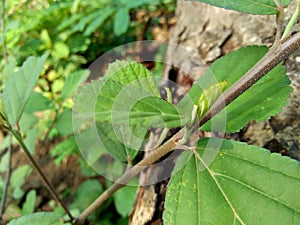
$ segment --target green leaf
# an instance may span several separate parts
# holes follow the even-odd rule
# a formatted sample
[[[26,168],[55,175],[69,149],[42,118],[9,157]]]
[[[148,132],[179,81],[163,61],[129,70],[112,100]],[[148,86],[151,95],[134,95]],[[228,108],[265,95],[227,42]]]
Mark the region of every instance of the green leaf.
[[[86,52],[91,42],[91,39],[87,37],[86,37],[81,33],[75,33],[68,37],[68,38],[66,41],[67,44],[69,48],[71,53]],[[72,57],[74,57],[73,55]]]
[[[43,29],[41,32],[40,37],[41,40],[47,49],[50,49],[52,45],[52,42],[47,29]]]
[[[119,214],[124,217],[128,216],[131,211],[132,211],[134,204],[138,187],[137,185],[133,186],[126,186],[114,194],[114,201],[116,209]]]
[[[72,26],[71,30],[72,32],[76,32],[77,31],[82,32],[87,25],[91,23],[91,21],[95,20],[97,17],[103,13],[103,8],[100,9],[92,12],[91,12],[87,15],[83,15],[77,19],[80,19],[78,23],[76,25]]]
[[[144,143],[144,138],[150,126],[159,127],[176,127],[181,125],[184,117],[179,113],[173,105],[161,99],[159,92],[153,79],[148,71],[141,64],[122,61],[118,61],[110,65],[102,82],[103,84],[99,93],[95,108],[95,117],[98,133],[106,149],[115,157],[120,161],[124,161],[135,156],[140,147]]]
[[[22,211],[22,215],[27,215],[33,213],[35,208],[36,194],[36,190],[31,190],[31,192],[30,190],[26,196],[26,199],[24,203],[23,204]]]
[[[63,160],[69,155],[74,153],[78,150],[75,139],[73,136],[61,142],[54,147],[51,151],[51,155],[56,158],[54,162],[58,164]]]
[[[94,81],[90,84],[79,87],[79,93],[75,96],[74,100],[73,115],[73,127],[75,132],[75,136],[78,147],[88,163],[94,168],[97,164],[97,160],[104,154],[107,153],[103,144],[99,139],[97,131],[95,127],[90,125],[94,123],[94,107],[90,107],[95,105],[97,100],[98,95],[102,84],[98,81]]]
[[[12,125],[19,121],[25,106],[35,84],[39,76],[42,71],[47,55],[43,55],[42,57],[29,57],[24,63],[20,69],[12,75],[5,85],[3,93],[3,104],[8,116],[9,123]]]
[[[43,212],[41,213],[36,213],[27,215],[17,219],[11,221],[8,225],[50,225],[63,225],[63,222],[60,222],[61,215],[59,213],[51,212]]]
[[[61,97],[63,100],[72,95],[75,91],[78,86],[86,80],[89,74],[89,71],[87,70],[80,70],[73,73],[68,76],[65,82],[62,90]]]
[[[195,0],[202,2],[210,4],[216,6],[224,8],[238,11],[251,14],[260,14],[265,15],[272,14],[276,14],[278,13],[276,9],[277,8],[274,0],[233,0],[229,1],[225,0]],[[278,2],[286,7],[290,2],[292,0],[279,0]]]
[[[115,9],[108,7],[104,9],[103,8],[103,13],[99,14],[99,16],[90,23],[87,27],[84,33],[85,36],[89,36],[92,33],[99,27],[103,24],[103,22],[115,12]]]
[[[65,136],[73,133],[72,117],[72,113],[71,109],[65,109],[58,117],[56,121],[56,123],[55,127],[62,136]]]
[[[2,80],[4,83],[7,82],[8,79],[14,74],[15,70],[17,67],[17,65],[16,58],[10,55],[8,58],[8,63],[3,69],[2,73],[1,77],[2,75]]]
[[[71,26],[74,26],[74,22],[75,23],[83,17],[85,16],[84,13],[78,13],[74,14],[70,17],[69,18],[65,18],[62,22],[57,28],[57,31],[60,32]]]
[[[20,121],[19,124],[21,132],[25,132],[30,131],[28,130],[32,129],[32,127],[38,123],[38,119],[35,115],[26,113],[23,113]]]
[[[105,76],[96,81],[79,88],[79,91],[75,98],[74,113],[74,126],[76,130],[85,129],[96,123],[96,126],[91,128],[89,138],[93,140],[88,143],[84,135],[76,134],[76,138],[80,150],[90,148],[92,143],[94,145],[90,152],[84,150],[84,154],[92,166],[102,154],[108,151],[115,158],[120,161],[126,161],[134,158],[143,142],[150,125],[162,126],[162,125],[170,127],[175,126],[180,126],[185,118],[174,106],[160,98],[160,94],[152,76],[141,64],[137,63],[121,61],[116,61],[115,63],[110,64]]]
[[[130,19],[129,12],[127,8],[120,8],[122,9],[118,10],[115,16],[114,21],[114,34],[117,36],[121,36],[119,35],[124,34],[127,30],[129,26]]]
[[[22,46],[19,50],[21,55],[27,56],[33,54],[34,54],[39,50],[40,46],[42,43],[43,42],[39,39],[33,38],[28,41],[23,45]]]
[[[58,42],[54,43],[54,46],[52,51],[51,54],[54,58],[58,60],[61,59],[66,58],[64,59],[68,58],[68,57],[70,53],[69,47],[64,43],[62,42]]]
[[[26,134],[26,137],[24,141],[29,150],[29,151],[33,156],[35,151],[35,147],[38,137],[39,139],[40,132],[37,128],[29,130]]]
[[[21,187],[25,182],[25,181],[27,178],[31,173],[33,169],[31,169],[33,168],[29,165],[26,164],[19,167],[13,171],[11,179],[11,187],[14,189],[13,194],[15,198],[19,199],[23,196],[24,192],[21,188]]]
[[[46,110],[50,108],[52,106],[53,102],[39,93],[35,92],[32,92],[24,109],[24,112],[29,113],[33,113],[33,112]]]
[[[278,65],[248,90],[231,103],[220,113],[213,118],[213,122],[210,121],[200,128],[206,131],[221,131],[218,126],[211,126],[214,124],[222,124],[226,121],[226,132],[235,132],[242,128],[249,120],[257,120],[261,121],[267,119],[281,111],[286,104],[292,89],[289,85],[290,81],[285,74],[285,69],[282,65]],[[193,86],[186,97],[179,103],[181,109],[192,110],[193,105],[187,103],[191,98],[195,105],[203,91],[212,84],[217,82],[228,81],[229,83],[228,88],[238,80],[267,52],[267,48],[265,47],[250,46],[231,53],[213,63],[209,71],[208,69]]]
[[[103,190],[99,181],[95,180],[86,180],[80,185],[76,192],[74,197],[74,201],[70,208],[73,209],[78,209],[81,211],[85,210],[97,197],[99,197],[103,191]]]
[[[197,145],[197,150],[200,155],[201,160],[192,155],[187,163],[186,159],[188,152],[184,153],[180,158],[180,161],[186,162],[183,168],[173,175],[168,186],[165,205],[164,220],[164,224],[168,225],[187,224],[191,225],[196,224],[212,224],[216,225],[233,224],[262,224],[267,225],[300,224],[300,192],[298,188],[300,184],[300,163],[287,157],[283,157],[278,154],[271,154],[268,150],[238,142],[213,138],[200,139]],[[219,151],[215,148],[213,143],[221,141],[222,144]]]

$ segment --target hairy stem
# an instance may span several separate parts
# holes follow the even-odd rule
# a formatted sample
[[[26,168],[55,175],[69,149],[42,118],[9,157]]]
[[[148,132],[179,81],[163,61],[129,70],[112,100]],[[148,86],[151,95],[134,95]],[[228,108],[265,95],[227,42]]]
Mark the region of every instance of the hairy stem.
[[[145,169],[145,167],[150,166],[162,157],[168,153],[174,150],[178,147],[179,141],[184,135],[184,129],[182,129],[175,134],[175,135],[162,145],[153,151],[148,157],[143,159],[137,164],[126,172],[111,186],[102,194],[77,218],[72,222],[75,224],[83,224],[86,218],[92,213],[109,198],[118,190],[123,187],[135,176]]]
[[[201,120],[199,123],[200,128],[204,124],[223,109],[234,100],[251,87],[259,80],[271,70],[281,62],[287,58],[291,53],[300,47],[300,31],[290,38],[283,43],[279,43],[271,48],[263,58],[259,61],[242,77],[220,96],[210,109]]]
[[[66,205],[62,202],[54,188],[47,177],[44,173],[42,169],[38,164],[31,154],[18,131],[17,131],[13,129],[9,129],[9,130],[16,139],[24,151],[30,161],[33,165],[37,171],[39,175],[54,198],[62,207],[66,213],[70,218],[72,220],[74,219],[72,215],[68,209],[67,209]]]

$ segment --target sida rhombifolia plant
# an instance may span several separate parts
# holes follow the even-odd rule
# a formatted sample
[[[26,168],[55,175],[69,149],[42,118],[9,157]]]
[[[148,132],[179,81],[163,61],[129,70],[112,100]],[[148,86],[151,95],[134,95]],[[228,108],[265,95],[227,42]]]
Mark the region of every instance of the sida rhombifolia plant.
[[[282,27],[283,9],[291,2],[287,0],[219,1],[215,0],[200,0],[203,2],[246,13],[267,15],[277,14],[277,29],[276,40],[271,48],[254,46],[244,47],[219,59],[195,82],[190,90],[178,104],[174,105],[169,97],[168,101],[161,98],[156,82],[150,72],[137,62],[119,61],[110,64],[104,76],[97,80],[80,88],[74,100],[74,122],[81,117],[86,121],[94,121],[93,125],[85,123],[75,125],[76,138],[79,142],[83,140],[89,143],[89,148],[82,151],[92,151],[94,161],[107,151],[118,161],[130,164],[125,171],[106,191],[78,216],[74,217],[62,203],[67,215],[65,221],[59,220],[63,215],[54,212],[29,214],[9,223],[9,225],[38,224],[61,224],[65,223],[80,224],[118,190],[123,187],[146,167],[152,165],[167,154],[177,149],[185,149],[178,159],[168,185],[164,208],[163,220],[165,225],[198,224],[262,224],[267,225],[300,224],[300,166],[299,162],[261,148],[234,141],[213,137],[208,138],[199,135],[198,130],[214,132],[234,132],[240,130],[249,120],[264,120],[280,112],[284,106],[291,91],[290,82],[285,73],[285,69],[281,62],[300,46],[300,33],[291,34],[293,24],[298,16],[300,2],[286,29]],[[28,59],[20,70],[18,76],[14,76],[6,83],[2,97],[3,105],[1,112],[2,125],[13,134],[26,152],[26,146],[17,125],[35,82],[30,74],[39,74],[45,60],[45,56]],[[179,128],[177,133],[158,145],[147,157],[134,164],[136,155],[143,147],[149,131],[149,127],[167,129]],[[27,154],[56,199],[60,201],[31,155]],[[93,128],[102,140],[101,145],[89,141]],[[18,79],[22,79],[31,85],[25,87]],[[91,150],[97,146],[97,151]],[[29,63],[35,66],[28,67]]]

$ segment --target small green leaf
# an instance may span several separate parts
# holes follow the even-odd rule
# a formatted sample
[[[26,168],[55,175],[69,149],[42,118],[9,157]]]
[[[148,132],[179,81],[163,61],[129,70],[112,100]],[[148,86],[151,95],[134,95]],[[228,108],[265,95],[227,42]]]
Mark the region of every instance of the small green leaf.
[[[36,127],[35,129],[31,129],[26,133],[26,137],[24,141],[28,148],[30,153],[31,153],[33,156],[35,151],[35,147],[38,137],[39,139],[40,132]]]
[[[113,8],[108,7],[103,9],[103,13],[101,14],[88,25],[84,33],[85,36],[88,36],[93,32],[99,27],[101,26],[106,19],[112,15],[115,11]]]
[[[138,187],[137,185],[133,186],[126,186],[114,194],[114,201],[117,212],[124,217],[128,216],[131,211],[132,211],[134,204]]]
[[[91,42],[91,39],[85,36],[81,33],[75,33],[71,35],[70,35],[66,41],[66,45],[67,44],[69,48],[71,53],[75,53],[82,52],[80,53],[86,52]],[[77,55],[72,55],[70,58],[70,62],[72,58],[73,57]]]
[[[54,157],[56,157],[54,161],[54,162],[58,164],[68,156],[68,155],[76,153],[77,149],[78,150],[75,139],[73,136],[61,142],[54,147],[51,151],[51,155]]]
[[[223,140],[215,138],[207,138],[200,140],[197,144],[197,150],[200,156],[201,161],[193,155],[180,170],[172,176],[168,186],[165,205],[164,220],[164,224],[169,225],[190,224],[188,225],[211,224],[217,225],[232,224],[260,224],[267,225],[300,224],[300,192],[298,188],[300,185],[300,163],[287,157],[283,157],[278,154],[272,154],[267,150],[235,141]],[[219,151],[210,143],[221,142],[222,143]],[[180,157],[180,160],[187,157],[188,151]]]
[[[39,50],[40,46],[42,43],[43,42],[39,39],[33,38],[28,41],[23,45],[22,46],[19,50],[20,54],[26,56],[33,54],[34,54]]]
[[[50,108],[52,106],[53,102],[39,93],[35,92],[32,92],[24,109],[24,112],[29,113],[33,113],[33,112],[46,110]]]
[[[8,79],[12,76],[15,71],[17,67],[17,65],[16,58],[10,55],[8,58],[8,63],[3,69],[1,77],[2,75],[2,80],[5,84],[6,83]]]
[[[158,89],[152,77],[145,67],[138,63],[118,61],[109,66],[104,78],[103,85],[98,96],[95,108],[95,117],[98,133],[104,145],[109,152],[120,161],[126,161],[128,157],[133,158],[144,141],[144,137],[148,131],[150,126],[159,127],[166,126],[164,127],[180,126],[184,117],[179,113],[173,105],[161,99]]]
[[[55,43],[54,44],[53,51],[51,53],[52,56],[58,60],[61,59],[66,58],[64,59],[68,58],[68,57],[70,53],[69,47],[64,43],[62,42],[57,42]]]
[[[43,29],[41,32],[40,37],[41,40],[47,49],[50,49],[52,45],[52,42],[47,29]]]
[[[33,169],[31,169],[33,168],[29,165],[26,164],[19,167],[15,170],[13,171],[11,179],[11,187],[14,189],[13,194],[15,198],[19,199],[23,196],[24,192],[21,188],[27,178],[31,173]]]
[[[26,196],[26,199],[24,203],[23,202],[22,213],[23,216],[26,215],[33,213],[35,208],[36,194],[36,190],[31,190],[31,192],[30,190]]]
[[[68,76],[65,82],[62,90],[61,97],[63,100],[72,95],[75,91],[78,86],[86,80],[89,74],[89,71],[87,70],[80,70],[73,73]]]
[[[120,8],[122,9],[118,10],[115,16],[114,21],[114,33],[116,36],[120,36],[122,34],[126,32],[129,26],[130,19],[129,12],[127,8]]]
[[[201,119],[213,104],[219,97],[224,91],[227,86],[228,86],[228,82],[227,81],[223,81],[215,84],[213,84],[203,91],[199,98],[198,103],[197,102],[198,109],[197,111],[199,119]]]
[[[79,20],[84,17],[85,14],[83,13],[78,12],[78,13],[72,15],[71,17],[67,18],[64,19],[61,24],[58,25],[57,30],[59,32],[60,32],[71,26],[75,26],[73,25]]]
[[[5,85],[2,98],[3,98],[3,104],[8,116],[9,123],[12,125],[18,122],[20,119],[23,111],[34,86],[39,76],[42,71],[47,55],[43,55],[42,57],[29,57],[24,63],[20,69],[12,75]]]
[[[157,127],[175,127],[180,126],[186,122],[187,117],[177,110],[175,106],[161,99],[157,86],[153,78],[146,68],[142,65],[138,63],[121,61],[117,61],[109,65],[105,75],[96,81],[81,87],[75,98],[74,115],[75,129],[81,129],[90,125],[96,123],[94,134],[91,130],[91,137],[96,139],[91,142],[100,147],[95,147],[94,153],[85,151],[86,154],[94,157],[86,156],[91,161],[88,162],[93,165],[97,160],[95,156],[101,156],[106,150],[117,160],[124,162],[135,157],[143,143],[150,126]],[[77,143],[86,143],[84,136],[76,135]],[[79,149],[90,147],[85,144]]]
[[[70,109],[65,109],[58,117],[56,121],[56,125],[55,127],[62,136],[65,136],[70,134],[73,133],[72,116],[72,110]]]
[[[26,132],[33,128],[33,126],[37,124],[38,122],[38,117],[33,114],[23,113],[20,121],[19,124],[21,132]]]
[[[99,181],[95,180],[86,180],[80,185],[76,192],[74,197],[74,201],[70,208],[73,209],[78,209],[81,211],[85,210],[103,191],[103,190]]]
[[[238,11],[251,14],[260,14],[264,15],[273,14],[277,14],[278,12],[276,9],[277,7],[274,0],[229,0],[231,1],[223,0],[195,0],[224,8]],[[279,0],[278,2],[283,5],[286,6],[289,4],[291,0]]]
[[[79,22],[72,26],[71,29],[72,32],[76,32],[77,31],[82,32],[87,25],[91,23],[91,21],[95,20],[97,17],[103,13],[103,8],[98,9],[100,10],[96,10],[92,12],[91,11],[88,15],[80,14],[79,13],[78,19],[75,15],[72,17],[70,18],[75,18],[71,21],[70,21],[68,25],[70,25],[76,21],[79,20]]]
[[[213,122],[209,121],[201,127],[201,130],[208,131],[225,131],[217,126],[212,126],[215,124],[224,124],[226,121],[226,132],[236,132],[246,125],[250,120],[257,120],[261,121],[279,113],[286,104],[292,89],[289,85],[290,81],[286,76],[284,66],[278,65],[249,89],[231,103],[220,113],[213,117]],[[226,80],[229,83],[228,88],[238,80],[251,68],[261,59],[268,49],[265,47],[249,46],[230,53],[229,54],[213,63],[210,69],[206,71],[192,87],[185,98],[179,103],[179,107],[183,109],[192,111],[193,105],[187,102],[191,99],[196,105],[198,100],[198,99],[205,89],[214,83]]]
[[[59,213],[51,212],[39,212],[41,213],[28,214],[30,215],[22,216],[22,217],[11,221],[8,225],[50,225],[62,225],[65,223],[61,222],[60,221],[61,216]]]

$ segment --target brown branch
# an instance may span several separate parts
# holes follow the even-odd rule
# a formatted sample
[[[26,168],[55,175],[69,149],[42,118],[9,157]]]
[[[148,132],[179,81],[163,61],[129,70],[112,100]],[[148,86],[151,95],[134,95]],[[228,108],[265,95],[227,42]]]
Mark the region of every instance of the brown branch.
[[[175,135],[162,145],[153,151],[148,157],[143,159],[137,164],[126,172],[111,186],[103,193],[77,218],[73,222],[73,224],[83,224],[86,218],[92,213],[109,198],[118,190],[126,185],[130,180],[132,178],[137,175],[147,167],[151,165],[168,153],[176,149],[179,143],[179,141],[184,135],[184,129],[182,129],[175,134]]]
[[[278,43],[278,45],[274,45],[260,61],[256,64],[242,77],[220,96],[210,109],[200,121],[199,124],[200,128],[203,125],[215,115],[218,113],[234,100],[247,90],[271,70],[281,62],[287,58],[291,53],[300,47],[300,31],[290,38],[283,43]]]

